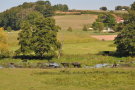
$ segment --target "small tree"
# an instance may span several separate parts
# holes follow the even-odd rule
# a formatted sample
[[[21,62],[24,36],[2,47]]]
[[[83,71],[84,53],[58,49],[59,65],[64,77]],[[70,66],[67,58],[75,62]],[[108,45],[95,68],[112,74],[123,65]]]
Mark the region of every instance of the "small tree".
[[[7,31],[10,32],[12,31],[12,29],[9,25],[9,27],[7,27]]]
[[[116,5],[115,10],[120,10],[124,9],[125,10],[129,10],[131,8],[127,6],[117,6]]]
[[[72,28],[70,26],[67,30],[67,31],[72,32]]]
[[[87,26],[85,24],[82,30],[84,31],[88,31]]]
[[[92,25],[92,27],[93,29],[98,31],[101,32],[104,28],[104,24],[100,22],[94,22]]]
[[[101,7],[100,10],[107,11],[107,7],[103,6],[105,7]]]
[[[115,10],[122,10],[122,6],[117,6],[116,5]]]

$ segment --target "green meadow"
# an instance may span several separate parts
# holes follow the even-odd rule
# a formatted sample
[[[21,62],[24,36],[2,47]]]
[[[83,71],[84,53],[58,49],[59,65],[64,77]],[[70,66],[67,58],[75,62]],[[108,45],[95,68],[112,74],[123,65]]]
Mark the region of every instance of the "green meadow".
[[[131,67],[108,68],[102,68],[98,69],[94,68],[79,68],[81,69],[74,68],[70,68],[48,69],[40,69],[36,68],[30,69],[28,68],[14,69],[4,68],[6,69],[0,69],[0,90],[133,90],[135,89],[134,84],[135,86],[135,67],[134,69],[135,64],[131,64]],[[121,57],[107,56],[99,55],[100,52],[105,51],[114,51],[116,50],[116,46],[114,45],[114,41],[101,41],[91,37],[91,35],[108,35],[108,33],[96,33],[92,31],[82,31],[83,24],[84,25],[90,25],[94,21],[97,16],[95,15],[68,15],[66,16],[55,16],[56,21],[57,25],[61,26],[62,28],[63,29],[58,32],[58,39],[62,44],[62,50],[63,54],[59,59],[55,58],[52,59],[53,62],[61,63],[62,62],[67,62],[71,63],[74,62],[78,62],[82,64],[82,66],[94,66],[92,65],[107,63],[112,64],[115,62],[119,64],[121,59],[123,62],[121,63],[125,64],[130,62],[135,61],[135,58],[131,57]],[[14,51],[18,49],[18,47],[19,47],[17,38],[19,33],[20,32],[16,31],[8,33],[8,42],[10,51]],[[10,63],[23,64],[21,60],[22,59],[5,58],[7,59],[4,59],[0,60],[0,65],[6,65]],[[46,60],[30,60],[27,62],[33,65],[37,63],[42,63],[49,62]],[[73,29],[72,33],[66,30],[70,25]]]
[[[0,72],[0,89],[3,90],[133,90],[135,89],[134,84],[135,86],[135,69],[133,68],[125,68],[121,69],[115,68],[108,69],[104,68],[105,69],[49,69],[51,70],[43,69],[1,69]]]

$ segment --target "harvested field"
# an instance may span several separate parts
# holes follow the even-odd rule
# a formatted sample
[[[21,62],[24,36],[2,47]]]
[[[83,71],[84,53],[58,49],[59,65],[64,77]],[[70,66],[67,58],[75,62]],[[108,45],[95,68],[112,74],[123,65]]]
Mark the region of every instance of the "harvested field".
[[[86,15],[70,15],[58,16],[54,16],[55,21],[56,19],[56,24],[60,26],[62,29],[62,30],[66,30],[70,27],[74,30],[82,30],[83,26],[86,25],[90,25],[96,20],[97,16],[98,15],[92,15],[88,14]]]
[[[114,40],[117,35],[92,35],[91,37],[95,38],[99,40]]]

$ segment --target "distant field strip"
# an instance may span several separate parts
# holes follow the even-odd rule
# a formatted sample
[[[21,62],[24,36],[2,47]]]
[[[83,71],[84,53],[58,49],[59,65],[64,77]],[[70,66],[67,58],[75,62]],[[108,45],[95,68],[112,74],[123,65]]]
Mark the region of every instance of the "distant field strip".
[[[89,14],[85,15],[69,15],[59,16],[55,16],[54,19],[56,20],[56,24],[60,26],[61,28],[65,30],[69,27],[71,27],[75,30],[81,30],[82,29],[84,25],[90,24],[90,25],[94,22],[97,17],[97,15],[92,15]]]
[[[90,36],[99,40],[114,40],[116,36],[117,38],[117,35],[116,35],[92,35]]]

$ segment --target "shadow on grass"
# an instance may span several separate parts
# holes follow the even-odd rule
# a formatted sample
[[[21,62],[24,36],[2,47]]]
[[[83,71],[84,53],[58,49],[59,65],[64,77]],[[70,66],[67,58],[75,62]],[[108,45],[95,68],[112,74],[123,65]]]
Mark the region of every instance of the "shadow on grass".
[[[125,54],[119,53],[118,53],[115,51],[102,51],[97,54],[98,55],[109,56],[121,58],[122,57],[127,57],[132,56],[130,57],[135,57],[134,55]]]
[[[41,56],[43,57],[39,56],[29,55],[18,55],[20,56],[16,56],[12,57],[15,59],[19,59],[26,60],[24,59],[30,60],[34,60],[32,59],[36,60],[40,60],[38,59],[43,60],[53,60],[51,59],[55,57],[53,56]]]

